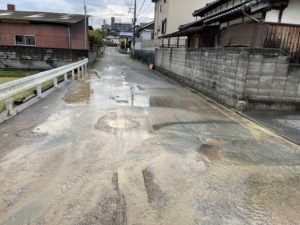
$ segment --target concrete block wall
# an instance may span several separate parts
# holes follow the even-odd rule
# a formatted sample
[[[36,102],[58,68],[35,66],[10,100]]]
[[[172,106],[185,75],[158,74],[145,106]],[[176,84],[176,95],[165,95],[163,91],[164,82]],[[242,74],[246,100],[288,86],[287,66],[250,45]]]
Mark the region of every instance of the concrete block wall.
[[[84,50],[61,49],[39,48],[35,47],[5,46],[0,46],[0,69],[18,69],[41,70],[46,70],[51,69],[69,64],[83,59],[88,57],[88,51]]]
[[[277,50],[267,49],[233,48],[204,48],[196,49],[174,48],[161,48],[156,50],[156,67],[172,77],[182,82],[227,104],[235,107],[239,100],[247,101],[253,106],[257,105],[264,106],[279,107],[279,105],[299,103],[299,96],[300,90],[299,88],[300,70],[295,70],[293,73],[289,72],[289,58],[281,53]]]

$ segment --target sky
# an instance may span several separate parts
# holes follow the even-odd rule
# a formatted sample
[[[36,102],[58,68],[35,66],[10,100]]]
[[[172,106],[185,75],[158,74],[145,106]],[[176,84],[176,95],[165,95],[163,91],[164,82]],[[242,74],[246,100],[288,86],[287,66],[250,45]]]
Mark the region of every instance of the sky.
[[[90,25],[92,25],[96,28],[99,28],[103,23],[104,18],[109,25],[110,23],[110,18],[115,17],[117,22],[132,22],[133,14],[133,9],[129,14],[129,9],[133,8],[133,4],[134,0],[86,0],[87,8],[87,13],[93,17],[90,20]],[[16,5],[16,9],[22,11],[35,11],[56,12],[84,14],[83,0],[0,0],[0,9],[6,9],[6,6],[8,3]],[[137,6],[138,22],[149,22],[153,20],[154,16],[154,5],[151,0],[137,0]]]

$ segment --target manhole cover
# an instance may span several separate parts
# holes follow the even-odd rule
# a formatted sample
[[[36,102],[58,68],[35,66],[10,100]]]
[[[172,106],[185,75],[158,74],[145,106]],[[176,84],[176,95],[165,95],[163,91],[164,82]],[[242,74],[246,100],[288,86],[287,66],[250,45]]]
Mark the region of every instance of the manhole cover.
[[[99,130],[110,132],[114,132],[119,131],[132,129],[138,127],[139,127],[139,122],[138,122],[131,118],[126,115],[118,115],[114,113],[111,113],[100,118],[95,125],[95,128]]]
[[[15,134],[19,137],[26,138],[33,138],[44,137],[48,135],[47,133],[43,132],[39,132],[39,130],[37,129],[25,129],[20,131],[19,131]]]
[[[108,122],[108,125],[113,128],[121,129],[125,129],[132,128],[138,126],[138,123],[134,121],[130,120],[122,119],[116,119],[118,120],[113,120]]]

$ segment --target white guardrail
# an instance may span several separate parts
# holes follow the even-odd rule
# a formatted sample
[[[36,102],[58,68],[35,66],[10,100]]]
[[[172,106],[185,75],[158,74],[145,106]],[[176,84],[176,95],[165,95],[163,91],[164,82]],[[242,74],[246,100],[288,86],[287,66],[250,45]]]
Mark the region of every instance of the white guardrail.
[[[72,73],[72,79],[75,79],[75,70],[78,71],[77,75],[79,79],[87,70],[88,59],[85,59],[78,62],[70,64],[50,70],[46,71],[30,76],[5,83],[0,85],[0,101],[5,101],[6,105],[6,111],[8,111],[8,114],[12,114],[13,106],[13,96],[34,88],[36,89],[37,97],[42,98],[42,84],[48,81],[53,80],[54,88],[57,88],[58,84],[58,77],[64,75],[64,81],[68,81],[68,73]]]

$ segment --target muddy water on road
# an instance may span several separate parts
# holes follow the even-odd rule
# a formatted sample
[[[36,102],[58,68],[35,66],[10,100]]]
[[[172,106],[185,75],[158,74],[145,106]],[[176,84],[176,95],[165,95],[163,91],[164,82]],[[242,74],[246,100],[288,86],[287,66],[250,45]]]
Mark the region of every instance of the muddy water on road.
[[[299,192],[300,180],[300,151],[298,147],[280,138],[273,134],[206,99],[147,70],[144,66],[109,48],[106,56],[92,68],[97,70],[101,77],[89,76],[71,86],[67,93],[47,99],[0,126],[0,224],[25,225],[29,224],[62,225],[75,224],[88,225],[92,224],[111,225],[145,225],[252,224],[289,225],[300,224],[300,196]]]

